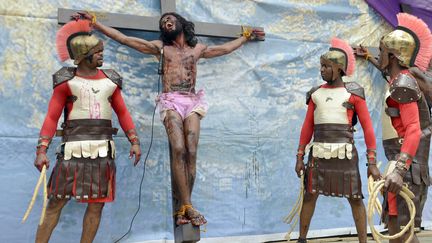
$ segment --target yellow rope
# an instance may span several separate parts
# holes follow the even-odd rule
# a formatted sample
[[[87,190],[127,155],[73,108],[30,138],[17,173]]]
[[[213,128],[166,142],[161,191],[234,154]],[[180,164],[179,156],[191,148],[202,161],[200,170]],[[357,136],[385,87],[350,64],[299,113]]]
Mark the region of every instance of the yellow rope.
[[[241,35],[245,37],[248,41],[249,40],[252,38],[252,32],[253,34],[252,28],[245,26],[241,26],[242,30],[242,31]]]
[[[412,239],[414,232],[414,220],[416,212],[416,209],[412,198],[414,198],[414,194],[409,190],[407,186],[403,186],[399,194],[403,198],[404,198],[408,206],[410,214],[410,220],[406,226],[404,226],[400,232],[394,235],[388,236],[389,235],[384,235],[377,231],[374,225],[373,220],[373,216],[376,209],[376,200],[379,193],[384,186],[385,180],[381,180],[374,183],[373,184],[371,192],[369,196],[368,205],[368,221],[374,240],[379,243],[381,242],[381,239],[386,239],[388,240],[400,238],[403,235],[410,229],[410,235],[406,242],[408,242]]]
[[[28,217],[34,205],[34,203],[40,187],[43,181],[44,191],[44,199],[41,217],[39,224],[40,226],[43,222],[45,214],[45,210],[47,202],[47,191],[46,172],[46,167],[44,164],[43,167],[41,171],[40,176],[36,185],[32,198],[28,207],[22,220],[22,223],[24,223]]]
[[[174,216],[185,216],[186,214],[186,210],[189,209],[195,210],[191,204],[184,204],[186,205],[182,205],[178,211],[174,213]],[[207,231],[206,225],[208,224],[204,224],[202,225],[204,229],[201,229],[200,227],[200,232],[202,232],[206,233]]]
[[[91,24],[92,26],[96,23],[97,19],[96,13],[91,11],[85,11],[92,17],[91,20]]]
[[[283,221],[288,224],[291,224],[291,226],[285,237],[286,240],[290,240],[291,233],[292,233],[298,222],[300,217],[300,213],[302,208],[304,195],[304,175],[303,171],[301,171],[300,182],[300,188],[299,195],[296,202],[294,206],[290,212],[284,219]],[[293,219],[295,219],[294,221],[293,223]]]
[[[374,210],[378,213],[376,214],[381,215],[382,211],[382,206],[380,201],[378,197],[376,197],[375,199],[374,206]],[[374,187],[375,182],[372,176],[369,176],[368,181],[368,192],[370,196],[372,192]]]
[[[193,209],[194,209],[192,205],[188,204],[184,204],[186,205],[182,205],[179,209],[179,210],[174,213],[174,216],[185,216],[186,212],[186,210],[190,208]]]
[[[44,221],[46,209],[48,200],[47,189],[47,184],[46,173],[46,169],[43,178],[43,183],[44,187],[43,192],[43,205],[40,219],[39,224],[40,225],[42,225],[43,221]]]
[[[374,187],[375,182],[371,174],[368,178],[368,192],[370,196],[372,192],[372,191]],[[376,211],[380,216],[382,212],[382,206],[378,198],[379,197],[377,197],[374,203],[374,207]],[[377,166],[378,170],[381,165],[381,162],[382,161],[378,162]]]

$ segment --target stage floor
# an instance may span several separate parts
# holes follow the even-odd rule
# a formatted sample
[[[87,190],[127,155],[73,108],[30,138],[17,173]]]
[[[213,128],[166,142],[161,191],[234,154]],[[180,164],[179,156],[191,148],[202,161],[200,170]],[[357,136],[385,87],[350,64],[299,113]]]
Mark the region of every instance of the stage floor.
[[[356,237],[350,236],[345,237],[341,236],[339,237],[331,237],[312,239],[308,239],[308,243],[319,243],[323,242],[328,243],[336,242],[353,243],[357,243],[358,241]],[[426,230],[417,234],[421,243],[432,243],[432,230]],[[372,238],[372,237],[368,236],[368,242],[375,242]],[[285,241],[270,241],[267,243],[274,242],[287,242]],[[389,242],[386,239],[381,242],[385,243]],[[288,242],[296,242],[296,240],[292,240]]]

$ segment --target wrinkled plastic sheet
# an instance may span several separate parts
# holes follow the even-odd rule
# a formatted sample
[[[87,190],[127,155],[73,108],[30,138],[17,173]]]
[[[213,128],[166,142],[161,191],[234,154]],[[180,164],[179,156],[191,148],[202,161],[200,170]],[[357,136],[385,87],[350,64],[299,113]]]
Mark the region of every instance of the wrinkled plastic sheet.
[[[218,58],[201,60],[198,65],[197,88],[205,89],[210,108],[207,116],[201,121],[201,133],[198,153],[197,174],[192,203],[208,218],[207,232],[201,237],[220,237],[285,233],[289,227],[281,221],[294,205],[298,195],[299,181],[294,172],[295,157],[299,135],[306,109],[305,94],[310,88],[321,83],[319,72],[319,56],[328,49],[329,38],[337,36],[356,44],[377,46],[380,37],[391,28],[362,1],[299,1],[295,0],[243,1],[220,0],[190,1],[176,1],[178,12],[189,19],[216,23],[245,24],[265,27],[267,34],[266,41],[247,44],[232,54]],[[0,242],[33,242],[41,209],[42,197],[38,197],[32,213],[25,225],[20,222],[30,199],[39,174],[33,166],[36,143],[52,90],[51,75],[62,66],[56,57],[54,41],[58,26],[56,22],[57,8],[62,7],[154,16],[159,15],[159,1],[139,1],[132,3],[117,1],[76,1],[66,4],[48,0],[22,4],[7,0],[0,3],[0,117],[0,216]],[[157,239],[172,239],[172,222],[169,160],[166,133],[156,113],[153,143],[146,166],[146,171],[140,195],[139,186],[143,170],[143,161],[136,168],[128,158],[129,144],[121,131],[115,139],[117,146],[117,192],[115,202],[106,205],[95,242],[112,242],[126,232],[141,196],[141,208],[126,242],[132,242]],[[124,76],[123,96],[135,122],[142,142],[143,154],[149,149],[154,101],[158,91],[157,61],[154,57],[144,55],[103,37],[105,44],[105,68],[113,68]],[[372,66],[359,60],[356,74],[346,81],[356,81],[364,86],[379,145],[378,159],[385,162],[381,145],[380,118],[384,81]],[[355,226],[347,199],[320,197],[311,226],[312,230]],[[71,201],[63,210],[59,223],[52,236],[52,242],[77,242],[80,236],[85,205]],[[363,180],[363,191],[367,199],[365,149],[361,127],[357,124],[356,145],[360,155],[360,168]],[[126,34],[148,39],[158,39],[158,34],[125,30]],[[54,152],[60,141],[56,137],[48,153],[52,164],[56,161]],[[199,38],[203,42],[210,45],[223,44],[227,39]],[[432,216],[430,200],[425,207],[424,218],[430,220]]]

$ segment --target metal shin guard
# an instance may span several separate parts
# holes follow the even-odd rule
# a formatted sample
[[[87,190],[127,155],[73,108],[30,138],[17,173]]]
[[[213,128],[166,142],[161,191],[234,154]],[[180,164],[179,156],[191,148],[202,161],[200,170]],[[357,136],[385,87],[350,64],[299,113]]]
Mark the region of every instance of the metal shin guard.
[[[306,191],[310,193],[317,193],[325,195],[325,196],[340,197],[359,199],[363,198],[360,175],[358,165],[358,156],[356,150],[353,148],[353,154],[351,159],[343,158],[345,159],[333,158],[327,159],[314,157],[310,154],[309,157],[305,179]]]

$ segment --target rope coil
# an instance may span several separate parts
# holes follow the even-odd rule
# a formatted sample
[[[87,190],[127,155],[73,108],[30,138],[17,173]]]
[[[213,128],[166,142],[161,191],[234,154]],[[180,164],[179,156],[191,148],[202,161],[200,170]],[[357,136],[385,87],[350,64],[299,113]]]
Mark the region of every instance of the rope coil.
[[[381,239],[385,239],[389,240],[396,239],[402,237],[410,229],[410,234],[406,242],[410,242],[414,234],[414,220],[416,212],[415,204],[412,199],[415,195],[409,190],[407,186],[403,186],[399,194],[406,202],[410,213],[410,219],[408,223],[404,226],[400,232],[394,235],[384,235],[379,232],[375,227],[373,221],[373,216],[375,211],[381,212],[377,209],[376,203],[378,199],[377,196],[384,186],[385,180],[381,180],[376,182],[370,181],[371,178],[369,178],[369,182],[371,189],[369,196],[368,205],[368,221],[373,237],[376,242],[381,243]]]

